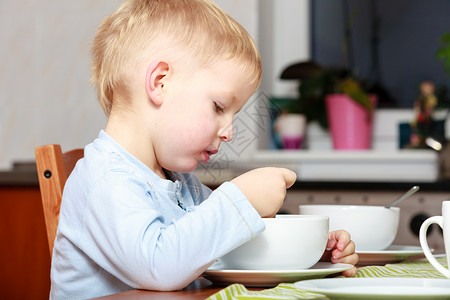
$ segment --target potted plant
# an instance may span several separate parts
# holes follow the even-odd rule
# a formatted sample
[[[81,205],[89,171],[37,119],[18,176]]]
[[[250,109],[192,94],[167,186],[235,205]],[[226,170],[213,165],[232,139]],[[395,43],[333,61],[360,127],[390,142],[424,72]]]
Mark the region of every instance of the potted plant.
[[[445,70],[448,75],[450,76],[450,32],[447,32],[442,35],[440,39],[441,46],[436,53],[436,58],[443,61]]]
[[[316,121],[325,129],[330,129],[333,142],[334,149],[367,149],[371,147],[371,136],[373,120],[373,114],[376,103],[375,97],[369,94],[366,90],[363,82],[357,79],[350,71],[340,68],[326,68],[312,61],[307,61],[294,64],[286,68],[281,75],[281,79],[295,79],[300,81],[299,88],[299,100],[293,101],[288,110],[306,115],[308,122]]]

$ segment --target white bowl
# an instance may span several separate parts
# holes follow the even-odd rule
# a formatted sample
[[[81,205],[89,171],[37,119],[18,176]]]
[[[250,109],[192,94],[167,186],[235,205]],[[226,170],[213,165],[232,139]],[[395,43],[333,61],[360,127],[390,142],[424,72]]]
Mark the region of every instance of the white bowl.
[[[398,230],[400,210],[398,207],[386,208],[382,206],[350,205],[300,205],[299,210],[301,215],[322,215],[329,216],[330,231],[343,229],[349,232],[355,244],[357,251],[378,251],[383,250],[390,246],[394,240]]]
[[[328,237],[329,226],[328,217],[324,216],[301,216],[297,215],[296,217],[283,218],[278,216],[275,218],[267,218],[263,219],[265,223],[266,227],[265,231],[248,242],[238,247],[222,257],[221,259],[225,266],[231,269],[260,270],[293,270],[308,269],[319,261],[325,250]]]

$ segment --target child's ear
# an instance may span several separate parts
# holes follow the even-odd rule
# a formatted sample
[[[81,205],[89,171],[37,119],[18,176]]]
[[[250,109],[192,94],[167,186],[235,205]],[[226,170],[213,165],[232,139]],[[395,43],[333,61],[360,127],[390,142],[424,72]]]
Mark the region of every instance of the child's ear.
[[[150,100],[157,106],[161,105],[163,100],[165,79],[167,74],[169,70],[169,64],[163,61],[158,60],[152,62],[149,66],[147,70],[145,84],[146,92]]]

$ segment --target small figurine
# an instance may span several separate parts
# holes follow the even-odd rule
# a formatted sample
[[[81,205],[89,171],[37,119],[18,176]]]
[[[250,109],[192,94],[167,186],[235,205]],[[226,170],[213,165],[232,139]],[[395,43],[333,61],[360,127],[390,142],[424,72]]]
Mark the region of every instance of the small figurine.
[[[434,96],[435,87],[434,83],[430,81],[423,81],[420,86],[420,90],[421,94],[414,104],[415,120],[410,123],[412,131],[410,138],[410,143],[409,147],[414,148],[426,148],[426,138],[432,134],[433,118],[433,113],[435,108],[437,104],[437,99],[435,95]]]

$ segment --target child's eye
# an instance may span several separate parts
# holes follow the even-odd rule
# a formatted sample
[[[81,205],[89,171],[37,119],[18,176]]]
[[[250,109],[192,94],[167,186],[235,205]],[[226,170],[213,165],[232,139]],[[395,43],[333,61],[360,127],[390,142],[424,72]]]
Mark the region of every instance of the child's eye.
[[[216,102],[214,102],[214,108],[216,112],[224,112],[224,107],[219,104]]]

